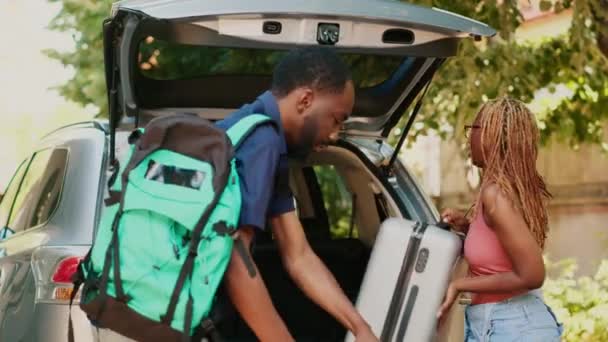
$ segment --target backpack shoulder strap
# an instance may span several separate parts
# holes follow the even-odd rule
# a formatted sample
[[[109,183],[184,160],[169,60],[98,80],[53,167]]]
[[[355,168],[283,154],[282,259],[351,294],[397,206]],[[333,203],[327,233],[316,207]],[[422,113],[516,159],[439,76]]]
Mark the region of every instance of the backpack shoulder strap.
[[[242,141],[259,126],[263,124],[270,123],[276,128],[274,122],[269,116],[262,114],[252,114],[247,116],[240,120],[229,128],[226,133],[231,141],[233,146],[235,150],[239,147]]]

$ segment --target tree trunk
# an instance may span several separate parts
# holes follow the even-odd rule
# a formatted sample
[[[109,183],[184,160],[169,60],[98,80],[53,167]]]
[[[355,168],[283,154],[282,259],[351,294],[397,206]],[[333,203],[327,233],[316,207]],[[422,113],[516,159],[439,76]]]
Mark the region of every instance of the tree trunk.
[[[598,43],[600,51],[608,58],[608,35],[599,35],[598,38]]]
[[[608,24],[608,18],[602,18],[597,15],[595,15],[599,27],[598,32],[598,36],[597,40],[600,51],[608,58],[608,28],[607,30]],[[608,0],[599,0],[601,13],[608,13]]]

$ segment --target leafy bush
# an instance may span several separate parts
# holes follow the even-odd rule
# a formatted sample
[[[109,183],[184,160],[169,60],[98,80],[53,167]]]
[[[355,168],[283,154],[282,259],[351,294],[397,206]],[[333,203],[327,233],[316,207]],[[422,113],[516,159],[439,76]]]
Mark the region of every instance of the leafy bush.
[[[585,342],[590,341],[608,341],[608,260],[603,260],[599,266],[596,273],[593,277],[575,277],[577,266],[576,262],[570,258],[553,264],[548,263],[548,268],[557,271],[558,277],[547,278],[543,290],[546,302],[552,308],[560,322],[564,324],[563,341]]]

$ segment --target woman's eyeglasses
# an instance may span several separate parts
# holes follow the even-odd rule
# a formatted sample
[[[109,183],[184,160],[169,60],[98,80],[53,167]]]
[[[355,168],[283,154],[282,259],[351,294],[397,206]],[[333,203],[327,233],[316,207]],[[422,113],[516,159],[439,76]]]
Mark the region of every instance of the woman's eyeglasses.
[[[464,126],[465,130],[465,136],[466,138],[470,138],[470,133],[473,128],[478,129],[482,127],[479,125],[466,125]]]

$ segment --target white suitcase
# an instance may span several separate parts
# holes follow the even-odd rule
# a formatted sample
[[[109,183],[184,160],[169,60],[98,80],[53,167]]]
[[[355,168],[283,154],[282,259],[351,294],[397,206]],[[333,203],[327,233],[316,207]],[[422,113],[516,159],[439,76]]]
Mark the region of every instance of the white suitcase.
[[[436,313],[441,304],[454,266],[460,256],[462,245],[461,239],[454,233],[438,227],[397,218],[389,218],[381,225],[361,287],[356,306],[381,342],[417,342],[432,341],[435,335],[437,322]],[[345,340],[351,342],[355,340],[353,335],[349,333]]]

